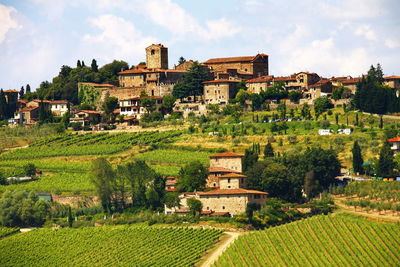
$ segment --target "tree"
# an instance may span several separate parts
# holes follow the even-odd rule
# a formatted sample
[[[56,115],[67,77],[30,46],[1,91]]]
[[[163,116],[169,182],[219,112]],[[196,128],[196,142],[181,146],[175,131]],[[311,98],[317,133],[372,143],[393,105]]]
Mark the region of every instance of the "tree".
[[[309,119],[311,118],[311,114],[309,106],[307,103],[304,103],[301,110],[301,115],[303,119]]]
[[[264,148],[264,158],[273,157],[274,157],[274,151],[272,146],[270,142],[268,142]]]
[[[339,123],[339,113],[335,113],[335,119],[337,126]]]
[[[71,206],[68,206],[68,215],[67,219],[69,227],[71,228],[73,224],[73,219]]]
[[[24,98],[25,90],[24,91],[24,86],[22,86],[19,92],[19,98],[22,99]]]
[[[146,110],[147,113],[151,113],[155,111],[156,109],[156,99],[152,98],[151,98],[144,92],[142,92],[140,100],[141,104]]]
[[[199,214],[199,213],[202,209],[202,203],[201,201],[194,198],[191,198],[187,199],[187,204],[191,213],[195,216],[195,215]]]
[[[165,194],[164,203],[167,206],[165,207],[171,208],[176,207],[180,207],[180,203],[179,192],[168,192]]]
[[[69,111],[68,111],[64,113],[61,119],[61,123],[64,127],[66,129],[68,128],[70,121],[71,115]]]
[[[287,107],[286,109],[286,104],[285,102],[281,102],[278,106],[278,109],[277,107],[279,114],[280,112],[280,117],[281,119],[285,119],[286,117]]]
[[[2,89],[0,91],[0,120],[6,120],[8,117],[8,106],[6,100],[5,95]]]
[[[118,108],[118,99],[115,97],[111,97],[108,95],[107,94],[102,105],[102,110],[104,111],[105,119],[106,121],[110,121],[112,115],[114,111],[114,110]]]
[[[24,168],[24,174],[27,176],[34,176],[36,173],[36,166],[34,164],[30,163],[29,163],[25,165],[24,164],[23,170]]]
[[[315,112],[317,116],[321,115],[322,113],[333,107],[333,105],[329,98],[325,96],[324,96],[317,98],[314,102],[314,106]]]
[[[243,108],[246,107],[246,101],[249,100],[250,100],[251,95],[252,94],[247,91],[243,89],[240,89],[236,95],[235,99]]]
[[[81,61],[79,60],[77,60],[77,68],[81,68],[82,66]]]
[[[162,104],[162,109],[164,114],[169,114],[173,112],[173,109],[175,105],[176,99],[173,95],[167,95],[163,97]]]
[[[92,58],[91,69],[93,72],[98,72],[98,67],[97,62],[94,58],[93,60]]]
[[[250,223],[254,222],[253,221],[253,217],[254,211],[259,210],[261,208],[259,204],[251,202],[247,204],[245,212],[246,212],[246,216],[248,217]]]
[[[258,154],[252,149],[247,149],[246,148],[245,153],[243,160],[243,171],[245,171],[251,168],[258,160]]]
[[[279,100],[287,97],[288,95],[288,93],[283,82],[277,82],[271,87],[267,88],[267,90],[260,93],[263,97],[265,99],[270,99]]]
[[[31,93],[31,88],[29,84],[27,84],[26,87],[26,93]]]
[[[309,200],[315,196],[315,187],[314,182],[315,176],[314,171],[310,170],[312,171],[307,172],[305,176],[303,190],[304,188],[304,193],[308,201]]]
[[[182,64],[186,62],[186,59],[182,56],[181,56],[178,61],[178,65]]]
[[[173,90],[173,95],[175,98],[183,100],[183,98],[187,97],[188,95],[188,91],[189,91],[185,83],[181,81],[175,84]]]
[[[92,161],[91,176],[91,181],[95,188],[97,196],[98,196],[104,211],[105,212],[110,213],[112,209],[112,203],[113,187],[112,185],[115,174],[110,163],[104,158],[100,157]]]
[[[179,177],[179,182],[178,180],[177,188],[182,191],[193,192],[193,191],[202,189],[206,184],[206,180],[208,175],[208,172],[204,165],[199,161],[195,161],[185,165],[185,166],[180,169],[178,177]]]
[[[0,185],[7,185],[8,184],[6,178],[5,178],[3,173],[0,169]]]
[[[288,96],[291,102],[295,103],[299,103],[298,102],[302,96],[301,92],[297,91],[290,91],[288,94]]]
[[[353,169],[354,173],[358,173],[362,174],[363,172],[363,161],[361,151],[361,149],[358,143],[358,141],[355,141],[352,149],[353,163]]]
[[[393,174],[393,169],[394,169],[396,165],[393,158],[393,151],[391,150],[389,142],[385,142],[382,147],[379,154],[379,158],[377,166],[377,173],[379,176],[386,177],[391,177]]]
[[[290,189],[291,181],[289,169],[285,166],[279,163],[271,163],[265,168],[261,174],[261,182],[263,191],[268,193],[270,197],[276,197],[282,199],[290,199]]]

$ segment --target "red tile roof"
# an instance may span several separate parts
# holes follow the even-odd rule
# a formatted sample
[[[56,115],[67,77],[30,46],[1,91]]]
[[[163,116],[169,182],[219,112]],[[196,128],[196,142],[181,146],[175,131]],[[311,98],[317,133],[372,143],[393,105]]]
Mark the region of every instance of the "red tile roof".
[[[256,194],[267,195],[268,193],[260,191],[254,190],[250,190],[239,188],[237,189],[217,189],[205,192],[199,192],[197,193],[201,196],[216,195],[237,195]]]
[[[86,82],[82,82],[82,84],[86,84],[91,85],[94,87],[115,87],[115,85],[109,84],[102,84],[94,83]]]
[[[400,76],[387,76],[389,77],[384,77],[385,80],[389,80],[400,79]]]
[[[244,157],[244,155],[239,154],[231,152],[222,152],[224,153],[214,154],[216,155],[211,155],[210,158],[221,158],[228,157],[228,158],[235,157],[233,158],[240,157]]]
[[[90,110],[81,110],[78,112],[82,112],[90,114],[101,114],[101,112]]]
[[[242,62],[250,62],[254,61],[257,57],[262,56],[269,56],[265,54],[258,54],[254,56],[232,57],[220,58],[212,58],[202,63],[205,64],[214,64],[223,63]]]
[[[362,79],[360,78],[352,78],[350,79],[344,80],[343,79],[342,84],[354,84],[360,81]]]
[[[214,216],[226,216],[231,214],[228,212],[214,212],[209,215]]]
[[[11,89],[7,90],[5,90],[4,93],[19,93],[19,91]]]
[[[222,175],[218,178],[247,178],[247,176],[239,173],[230,173]]]
[[[268,82],[273,80],[273,76],[264,76],[260,77],[252,79],[246,81],[246,83],[255,83],[264,82]]]
[[[321,80],[317,82],[316,83],[309,86],[310,87],[312,88],[319,87],[325,84],[330,83],[330,81],[328,80]]]
[[[22,109],[18,110],[18,113],[23,112],[28,112],[39,108],[37,107],[23,107],[25,108],[20,108]]]
[[[224,79],[220,79],[218,80],[206,81],[202,83],[205,84],[220,83],[237,83],[241,81],[234,80]]]
[[[135,74],[152,73],[183,73],[187,72],[184,70],[166,69],[155,69],[139,68],[136,68],[132,69],[119,72],[117,73],[120,75],[131,74]]]
[[[235,173],[237,172],[238,174],[238,171],[225,168],[221,167],[209,167],[208,169],[210,173]]]
[[[394,137],[396,138],[392,138],[386,141],[390,142],[400,142],[400,137]]]
[[[66,100],[54,100],[49,102],[52,104],[67,104],[70,102]]]
[[[272,80],[276,81],[296,81],[296,78],[292,77],[277,77]]]

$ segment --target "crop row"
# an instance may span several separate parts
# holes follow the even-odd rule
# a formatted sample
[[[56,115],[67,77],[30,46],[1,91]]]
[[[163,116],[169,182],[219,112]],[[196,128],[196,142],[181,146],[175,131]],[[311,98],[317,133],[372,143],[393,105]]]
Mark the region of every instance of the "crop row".
[[[203,152],[196,152],[180,150],[173,150],[159,149],[140,154],[135,157],[138,159],[144,160],[150,163],[158,164],[162,163],[177,164],[186,164],[197,160],[205,165],[209,165],[209,156],[213,153]]]
[[[347,196],[352,196],[356,195],[361,198],[367,197],[371,200],[393,201],[397,202],[400,201],[400,182],[396,181],[385,181],[373,180],[371,181],[356,181],[351,183],[345,187],[334,188],[334,194],[343,194]]]
[[[193,266],[210,245],[217,241],[221,233],[219,230],[205,229],[171,228],[129,227],[130,226],[116,227],[89,227],[77,229],[38,229],[22,235],[11,236],[0,241],[0,266],[7,266]]]
[[[20,230],[17,228],[12,228],[4,227],[0,227],[0,238],[2,238],[17,232]]]
[[[125,144],[120,144],[110,145],[100,144],[98,145],[74,146],[53,146],[49,147],[45,146],[39,147],[32,147],[17,149],[0,155],[0,160],[8,160],[31,159],[42,158],[47,157],[70,156],[95,155],[107,155],[117,153],[129,149],[131,145]]]
[[[400,256],[397,252],[400,247],[400,230],[398,226],[371,222],[360,219],[349,218],[345,216],[338,215],[334,217],[322,215],[257,232],[239,237],[218,260],[214,266],[400,266]]]

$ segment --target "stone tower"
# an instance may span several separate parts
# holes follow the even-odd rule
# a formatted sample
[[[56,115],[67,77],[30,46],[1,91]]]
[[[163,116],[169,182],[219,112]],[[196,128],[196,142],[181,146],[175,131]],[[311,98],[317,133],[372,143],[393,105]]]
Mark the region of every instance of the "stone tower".
[[[161,44],[153,44],[146,48],[146,60],[147,68],[150,69],[157,68],[164,69],[168,69],[168,48],[166,47]]]

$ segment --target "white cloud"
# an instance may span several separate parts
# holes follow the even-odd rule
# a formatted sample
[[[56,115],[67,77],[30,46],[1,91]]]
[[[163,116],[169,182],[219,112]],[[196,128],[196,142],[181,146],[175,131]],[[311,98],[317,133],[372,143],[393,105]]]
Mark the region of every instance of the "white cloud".
[[[356,29],[354,33],[359,36],[362,36],[368,40],[374,41],[378,40],[376,33],[373,31],[369,25],[361,25]]]
[[[4,41],[8,32],[13,29],[20,29],[22,26],[18,24],[18,22],[10,15],[13,13],[18,11],[12,7],[10,7],[3,5],[0,4],[0,44]]]
[[[44,15],[50,19],[53,20],[60,17],[64,11],[64,10],[69,2],[64,0],[56,0],[58,1],[52,0],[33,0],[34,3],[37,4],[41,5],[41,10]]]
[[[241,31],[240,27],[239,27],[235,25],[230,21],[224,18],[220,19],[206,22],[207,28],[207,30],[202,32],[203,37],[207,39],[215,39],[234,36],[236,34]]]
[[[400,46],[400,41],[392,39],[389,39],[385,40],[385,45],[389,48],[393,49],[395,48],[399,48]]]
[[[337,1],[329,1],[331,2],[323,1],[318,1],[316,8],[316,10],[320,10],[325,16],[333,18],[357,19],[366,18],[372,18],[385,15],[389,12],[388,7],[391,6],[387,4],[387,1],[367,0],[359,1],[361,0],[341,0]]]
[[[144,48],[150,44],[156,42],[157,38],[143,36],[143,34],[130,22],[120,17],[109,15],[103,15],[97,18],[90,19],[90,23],[95,27],[101,31],[97,34],[88,34],[83,37],[85,54],[105,60],[110,60],[119,58],[122,59],[128,59],[136,61],[140,60],[144,53]]]

